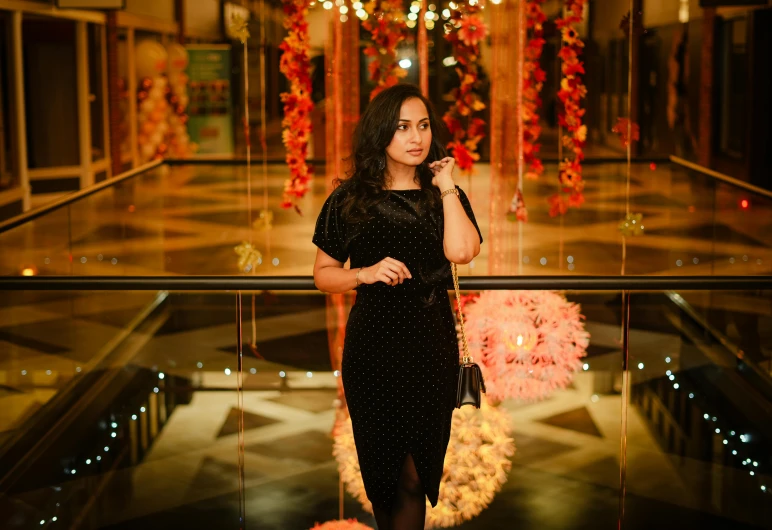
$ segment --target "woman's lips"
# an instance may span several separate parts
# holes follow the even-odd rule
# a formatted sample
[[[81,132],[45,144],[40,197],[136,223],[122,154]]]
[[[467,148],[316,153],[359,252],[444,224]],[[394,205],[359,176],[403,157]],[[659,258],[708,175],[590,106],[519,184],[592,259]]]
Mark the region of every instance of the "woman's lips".
[[[423,149],[421,148],[417,148],[419,149],[412,149],[407,152],[411,154],[414,156],[419,156],[423,153]]]

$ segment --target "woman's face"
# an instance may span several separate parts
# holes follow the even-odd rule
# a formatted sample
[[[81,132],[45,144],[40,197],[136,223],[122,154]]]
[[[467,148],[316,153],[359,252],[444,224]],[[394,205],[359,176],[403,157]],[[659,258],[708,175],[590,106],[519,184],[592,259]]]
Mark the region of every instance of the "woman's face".
[[[391,164],[415,167],[421,164],[428,155],[432,140],[432,134],[427,110],[423,102],[416,98],[406,99],[401,108],[398,127],[390,143],[386,149],[387,158]]]

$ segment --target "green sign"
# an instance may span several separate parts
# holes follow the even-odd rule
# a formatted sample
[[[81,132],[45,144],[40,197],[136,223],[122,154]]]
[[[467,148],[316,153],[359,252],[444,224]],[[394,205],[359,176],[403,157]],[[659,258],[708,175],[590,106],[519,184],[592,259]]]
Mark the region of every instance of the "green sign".
[[[234,155],[231,77],[231,48],[226,45],[186,45],[189,57],[186,73],[189,78],[188,131],[191,141],[199,145],[198,154],[217,155]]]

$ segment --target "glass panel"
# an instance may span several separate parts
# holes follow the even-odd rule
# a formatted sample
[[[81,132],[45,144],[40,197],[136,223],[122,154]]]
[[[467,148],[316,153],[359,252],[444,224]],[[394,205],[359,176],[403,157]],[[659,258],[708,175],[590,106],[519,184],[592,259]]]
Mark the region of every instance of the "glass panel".
[[[83,292],[0,292],[0,374],[6,391],[0,395],[0,477],[7,488],[0,522],[81,524],[86,528],[189,527],[216,522],[218,528],[237,528],[242,509],[247,523],[270,529],[305,528],[341,516],[374,526],[372,517],[349,491],[357,490],[356,473],[340,482],[340,455],[356,456],[347,432],[337,363],[352,297],[302,293],[244,293],[241,302],[241,338],[237,326],[237,294],[217,292]],[[620,292],[501,292],[482,292],[464,305],[470,349],[486,375],[489,407],[456,411],[443,480],[459,486],[466,480],[452,451],[472,440],[515,444],[514,456],[498,456],[507,476],[491,502],[461,528],[495,528],[503,520],[514,526],[618,528],[620,513],[620,447],[624,486],[624,523],[663,528],[673,523],[731,529],[762,527],[768,519],[770,377],[763,365],[772,350],[772,309],[743,293],[697,292],[683,297],[667,292],[634,293],[631,298],[628,374],[622,370],[623,297]],[[743,322],[742,335],[756,335],[758,347],[738,358],[734,337],[722,332]],[[539,310],[540,319],[507,312],[505,299]],[[474,425],[474,418],[502,428],[497,434]],[[571,329],[589,332],[587,346]],[[552,369],[533,376],[548,358]],[[568,302],[580,304],[579,311],[564,311]],[[507,351],[512,362],[493,364]],[[772,292],[754,294],[767,301]],[[489,459],[501,448],[490,446]],[[563,327],[548,325],[558,317]]]
[[[76,72],[75,22],[63,19],[24,17],[22,27],[23,38],[25,106],[27,130],[28,163],[30,168],[40,168],[79,165],[79,136],[77,132],[78,116]],[[56,90],[50,90],[50,79],[56,79]],[[52,131],[67,131],[67,134],[51,134]]]
[[[772,269],[772,233],[770,221],[772,217],[772,198],[752,193],[720,181],[716,181],[716,199],[715,220],[713,237],[717,252],[723,255],[721,274],[744,275],[769,274]]]
[[[70,213],[68,207],[52,211],[39,218],[0,234],[0,275],[6,276],[29,275],[71,275],[72,267],[69,240]]]
[[[0,397],[0,475],[4,487],[0,524],[3,528],[51,526],[90,528],[177,527],[182,519],[186,527],[202,524],[201,513],[179,517],[175,512],[183,505],[217,512],[204,517],[210,527],[238,529],[237,398],[235,374],[227,377],[223,369],[229,365],[235,369],[235,355],[227,347],[235,344],[235,295],[220,296],[207,306],[166,297],[165,293],[135,292],[78,293],[58,292],[0,292],[0,373],[4,389]],[[206,372],[186,361],[204,359]],[[195,313],[199,307],[217,308],[220,313]]]
[[[158,193],[164,169],[159,167],[115,187],[108,187],[71,205],[71,245],[73,256],[73,275],[155,275],[166,271],[167,249],[191,234],[190,230],[177,225],[173,219],[167,219],[163,210],[164,195]]]
[[[719,529],[757,528],[767,525],[769,520],[769,489],[772,485],[769,463],[771,378],[760,364],[767,362],[772,339],[767,330],[772,322],[772,312],[768,303],[770,292],[746,296],[741,293],[708,292],[679,295],[666,293],[632,294],[630,329],[630,398],[627,420],[626,486],[625,511],[628,524],[641,524],[641,514],[648,514],[652,523],[677,522],[684,527],[703,526]],[[744,343],[756,342],[746,355],[739,353],[738,332]],[[722,335],[736,326],[738,331],[731,337]]]

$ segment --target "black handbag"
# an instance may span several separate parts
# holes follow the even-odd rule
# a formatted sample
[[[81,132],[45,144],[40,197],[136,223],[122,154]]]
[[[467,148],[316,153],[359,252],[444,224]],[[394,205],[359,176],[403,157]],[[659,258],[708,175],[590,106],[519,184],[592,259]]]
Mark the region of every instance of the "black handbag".
[[[459,368],[457,388],[456,408],[460,408],[464,405],[471,405],[479,409],[481,405],[481,392],[485,393],[485,386],[483,376],[480,368],[472,359],[469,352],[464,326],[464,320],[461,307],[461,302],[460,291],[458,281],[457,268],[455,263],[451,263],[451,267],[456,296],[458,312],[458,319],[460,327],[463,351],[463,356]]]

